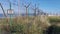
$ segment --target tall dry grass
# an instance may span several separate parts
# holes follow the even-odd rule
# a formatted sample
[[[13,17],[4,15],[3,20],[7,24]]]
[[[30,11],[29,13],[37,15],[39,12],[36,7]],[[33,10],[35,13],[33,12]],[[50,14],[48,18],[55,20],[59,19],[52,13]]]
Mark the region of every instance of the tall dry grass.
[[[35,17],[27,17],[29,18],[23,17],[18,17],[12,18],[12,22],[13,26],[12,24],[12,30],[14,26],[16,31],[16,27],[18,30],[20,26],[21,28],[21,24],[23,26],[22,31],[22,33],[29,34],[43,34],[43,30],[44,30],[48,27],[50,26],[48,19],[48,17],[46,16],[39,16]],[[11,27],[3,24],[8,24],[9,26],[10,19],[9,18],[5,18],[1,20],[0,19],[0,24],[2,24],[1,28],[2,26],[4,29],[4,25],[5,26],[9,28]],[[7,30],[9,30],[8,28]],[[20,31],[19,33],[21,33]],[[18,26],[19,26],[19,27],[18,28]],[[21,29],[20,28],[20,30],[21,30]]]

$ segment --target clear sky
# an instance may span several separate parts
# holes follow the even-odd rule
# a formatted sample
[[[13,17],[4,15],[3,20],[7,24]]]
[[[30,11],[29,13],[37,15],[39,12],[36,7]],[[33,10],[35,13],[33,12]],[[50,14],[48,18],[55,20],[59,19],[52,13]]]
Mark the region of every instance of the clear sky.
[[[38,7],[43,10],[44,12],[47,12],[47,13],[60,13],[60,0],[20,0],[20,13],[25,13],[25,8],[24,5],[28,5],[31,2],[31,4],[29,8],[29,13],[33,13],[33,10],[31,8],[34,8],[34,5],[37,4],[37,7]],[[0,3],[2,3],[3,7],[4,8],[5,12],[7,11],[7,9],[9,9],[9,3],[8,0],[0,0]],[[14,5],[12,4],[12,9],[14,9],[14,11],[15,13],[18,13],[18,6],[17,5]],[[11,1],[11,3],[14,3],[17,4],[18,3],[18,0],[10,0]],[[2,11],[0,7],[0,13],[2,13]],[[23,5],[23,4],[25,4]]]

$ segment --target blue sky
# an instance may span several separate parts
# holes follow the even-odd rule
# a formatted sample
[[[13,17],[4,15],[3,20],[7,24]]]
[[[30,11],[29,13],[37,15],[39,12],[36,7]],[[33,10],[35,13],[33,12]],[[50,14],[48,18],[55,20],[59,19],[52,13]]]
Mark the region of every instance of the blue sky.
[[[29,13],[33,13],[33,10],[31,8],[34,8],[34,5],[37,4],[37,7],[38,7],[43,10],[44,12],[47,12],[47,13],[60,13],[60,0],[20,0],[20,13],[25,13],[25,8],[24,5],[28,5],[31,2],[31,4],[28,10],[29,11]],[[0,3],[2,3],[3,7],[6,13],[8,8],[9,9],[9,3],[8,0],[0,0]],[[12,9],[14,9],[14,11],[15,13],[18,13],[18,6],[17,5],[14,5],[12,4]],[[14,3],[17,4],[18,3],[18,0],[10,0],[11,1],[11,3]],[[0,7],[0,13],[3,13]],[[23,4],[25,4],[23,5]]]

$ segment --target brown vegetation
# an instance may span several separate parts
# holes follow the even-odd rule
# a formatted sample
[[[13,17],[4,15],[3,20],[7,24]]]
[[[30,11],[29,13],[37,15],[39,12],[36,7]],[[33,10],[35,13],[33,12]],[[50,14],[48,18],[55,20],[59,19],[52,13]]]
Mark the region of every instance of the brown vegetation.
[[[9,25],[10,24],[10,19],[8,18],[8,21],[7,21],[7,18],[4,18],[4,19],[0,20],[0,24],[2,25],[0,27],[3,27],[2,29],[6,28],[6,30],[8,30],[9,31],[9,28],[11,28],[12,27],[13,30],[15,28],[16,31],[16,28],[19,29],[19,27],[23,26],[23,28],[22,29],[20,29],[21,31],[19,33],[23,32],[22,33],[25,33],[25,34],[43,34],[43,30],[46,30],[46,28],[48,28],[50,26],[49,19],[48,18],[51,18],[47,16],[28,17],[27,19],[26,17],[15,17],[15,18],[12,18],[12,25]],[[7,24],[9,24],[7,25]],[[10,26],[12,26],[10,27]],[[6,25],[5,24],[6,24]]]

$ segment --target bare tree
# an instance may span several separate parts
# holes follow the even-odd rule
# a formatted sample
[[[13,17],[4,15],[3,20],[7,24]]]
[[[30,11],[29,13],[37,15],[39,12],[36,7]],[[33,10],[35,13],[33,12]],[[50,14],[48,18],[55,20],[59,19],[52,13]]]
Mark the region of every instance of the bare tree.
[[[26,16],[28,16],[28,9],[31,3],[27,5],[24,5],[24,6],[26,9]]]
[[[40,11],[38,7],[37,9],[37,15],[41,14],[40,13]]]
[[[34,10],[34,16],[36,16],[36,11],[37,13],[36,9],[37,10],[36,4],[35,3],[35,8],[31,8]]]

